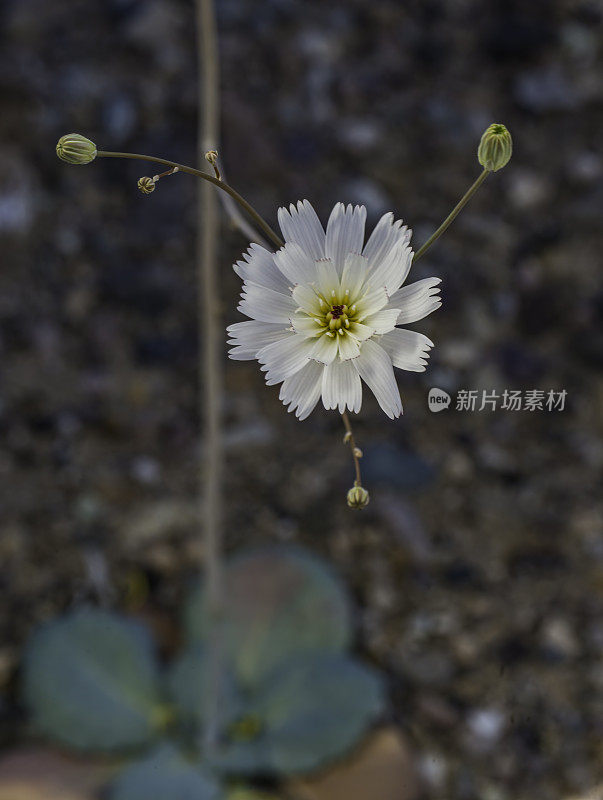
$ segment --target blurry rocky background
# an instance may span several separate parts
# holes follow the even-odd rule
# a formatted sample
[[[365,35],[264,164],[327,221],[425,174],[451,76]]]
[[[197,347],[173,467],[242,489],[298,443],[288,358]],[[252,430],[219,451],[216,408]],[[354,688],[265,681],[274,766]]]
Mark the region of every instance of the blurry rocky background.
[[[358,651],[388,673],[391,695],[390,721],[402,731],[420,787],[414,797],[454,800],[547,800],[584,795],[603,779],[603,553],[601,500],[603,365],[601,266],[603,194],[601,49],[603,6],[599,0],[329,0],[219,0],[223,125],[222,161],[227,178],[273,223],[278,205],[307,197],[325,220],[335,200],[365,203],[371,223],[391,208],[414,228],[414,243],[423,243],[480,171],[474,154],[482,131],[492,121],[508,124],[516,145],[510,166],[490,178],[448,233],[417,266],[413,277],[442,276],[444,307],[416,326],[437,343],[427,374],[397,373],[405,406],[404,418],[390,423],[367,395],[357,427],[372,504],[364,513],[349,512],[343,500],[353,474],[338,415],[318,410],[303,424],[288,415],[253,363],[226,363],[227,550],[251,543],[283,541],[303,544],[332,562],[354,592],[358,608]],[[1,576],[0,738],[6,748],[22,747],[28,733],[16,693],[22,644],[34,625],[85,599],[148,617],[170,648],[175,610],[203,557],[196,517],[198,434],[194,179],[181,174],[163,180],[149,198],[137,191],[137,177],[155,172],[150,164],[104,160],[82,168],[61,164],[53,152],[59,135],[78,130],[105,148],[155,154],[190,164],[195,160],[196,84],[192,7],[183,0],[3,0],[0,9],[0,164]],[[426,395],[432,385],[447,390],[566,389],[565,411],[429,412]],[[221,246],[223,323],[233,322],[239,282],[229,267],[247,243],[225,223]]]

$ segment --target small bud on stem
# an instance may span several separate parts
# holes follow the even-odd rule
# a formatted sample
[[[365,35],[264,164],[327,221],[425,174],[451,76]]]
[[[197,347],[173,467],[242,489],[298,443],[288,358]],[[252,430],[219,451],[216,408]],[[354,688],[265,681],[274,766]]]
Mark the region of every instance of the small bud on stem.
[[[174,174],[179,171],[179,167],[176,166],[160,174],[155,174],[152,178],[147,176],[143,177],[138,180],[138,189],[145,194],[149,194],[153,192],[157,183],[162,178]]]
[[[218,152],[215,150],[210,150],[205,153],[205,159],[212,165],[216,178],[221,181],[221,174],[217,164],[218,160]]]
[[[364,508],[368,505],[370,498],[369,492],[365,489],[356,480],[354,487],[349,490],[347,494],[347,503],[350,508],[356,509],[360,509]]]
[[[478,150],[478,161],[484,168],[490,171],[497,171],[503,168],[510,160],[512,153],[512,139],[511,135],[505,126],[501,124],[496,123],[489,126],[482,136]]]
[[[144,194],[148,194],[152,193],[155,189],[155,185],[156,181],[152,177],[144,176],[139,179],[137,184],[140,191]]]
[[[56,153],[60,159],[70,164],[79,165],[87,164],[91,162],[96,158],[97,152],[96,146],[92,141],[81,135],[76,133],[72,133],[61,137],[56,146]]]

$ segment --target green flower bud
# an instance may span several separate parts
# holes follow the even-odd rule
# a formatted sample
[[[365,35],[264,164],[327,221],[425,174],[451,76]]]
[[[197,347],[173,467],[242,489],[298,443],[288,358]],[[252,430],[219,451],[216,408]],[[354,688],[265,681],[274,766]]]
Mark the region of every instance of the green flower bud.
[[[147,194],[147,195],[151,193],[155,190],[155,186],[156,182],[153,178],[144,176],[146,177],[141,177],[138,181],[138,187],[142,193]]]
[[[360,509],[364,508],[368,505],[370,498],[369,492],[357,483],[355,483],[354,487],[349,490],[347,494],[347,503],[350,508],[356,509]]]
[[[478,159],[480,164],[486,169],[490,171],[497,171],[503,168],[510,160],[512,153],[512,139],[511,135],[505,126],[501,124],[496,123],[489,126],[482,136],[478,150]]]
[[[78,165],[87,164],[94,160],[97,154],[97,149],[95,144],[90,140],[80,134],[72,133],[64,136],[60,138],[57,144],[56,149],[57,154],[60,159],[68,163]]]

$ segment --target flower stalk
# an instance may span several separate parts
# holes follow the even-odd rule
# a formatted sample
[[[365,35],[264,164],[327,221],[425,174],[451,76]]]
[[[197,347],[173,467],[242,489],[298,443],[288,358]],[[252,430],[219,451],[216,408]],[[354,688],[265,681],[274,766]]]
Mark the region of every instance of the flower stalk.
[[[451,212],[437,229],[414,255],[413,263],[417,261],[447,229],[454,220],[478,190],[490,173],[491,171],[485,168],[480,175],[464,195]]]
[[[203,422],[203,438],[204,456],[200,473],[201,503],[204,550],[204,569],[207,588],[209,618],[208,679],[203,698],[204,724],[201,743],[202,756],[209,762],[215,757],[221,730],[220,710],[223,690],[223,612],[224,608],[223,565],[223,441],[221,408],[223,381],[220,345],[222,338],[217,267],[217,249],[219,238],[219,222],[216,196],[209,182],[199,184],[198,212],[197,266],[199,302],[199,347],[200,415]],[[196,16],[198,47],[198,127],[197,136],[198,161],[201,165],[209,152],[216,152],[219,138],[219,71],[216,24],[213,0],[196,0]],[[216,180],[221,187],[221,176],[216,172]]]
[[[367,490],[363,488],[362,481],[360,463],[360,459],[363,455],[361,449],[357,446],[353,429],[346,410],[341,415],[346,431],[344,438],[344,444],[349,444],[355,468],[355,476],[354,486],[347,492],[347,503],[350,508],[357,509],[365,508],[369,504],[370,496]]]

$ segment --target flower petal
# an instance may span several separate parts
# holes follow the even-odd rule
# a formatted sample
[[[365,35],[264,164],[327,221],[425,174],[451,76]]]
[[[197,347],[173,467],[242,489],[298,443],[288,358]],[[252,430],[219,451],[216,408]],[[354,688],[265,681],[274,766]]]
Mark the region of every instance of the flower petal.
[[[361,253],[363,244],[366,215],[366,210],[364,206],[350,206],[344,207],[343,203],[338,203],[334,208],[328,221],[326,235],[325,255],[331,258],[337,270],[338,275],[342,275],[346,256],[350,253]]]
[[[360,341],[363,341],[371,337],[375,332],[372,328],[364,324],[360,323],[352,322],[347,329],[350,334]]]
[[[300,308],[306,313],[310,315],[322,315],[320,304],[320,300],[316,292],[311,286],[303,285],[296,285],[292,292],[292,296],[295,302],[295,309]]]
[[[391,211],[383,215],[375,227],[364,248],[363,254],[369,261],[370,268],[375,268],[379,266],[381,262],[393,247],[400,242],[408,243],[413,232],[400,220],[394,221],[394,216]]]
[[[399,416],[402,412],[402,404],[398,388],[395,379],[391,360],[385,350],[373,340],[369,339],[362,344],[360,355],[351,362],[358,371],[360,376],[367,384],[375,396],[380,406],[387,416],[393,419]]]
[[[307,200],[297,202],[297,207],[291,204],[289,210],[281,207],[278,212],[278,220],[286,242],[295,242],[313,260],[319,259],[325,256],[325,233],[318,217],[312,206]]]
[[[311,358],[323,364],[329,364],[336,358],[338,351],[338,346],[337,337],[325,334],[316,341],[310,353],[310,358]]]
[[[322,377],[325,367],[315,361],[310,361],[304,367],[283,382],[280,392],[279,397],[288,408],[289,412],[295,411],[296,416],[301,420],[305,419],[312,411],[321,395],[322,383]]]
[[[368,272],[368,262],[365,257],[356,253],[351,253],[346,256],[341,281],[341,291],[349,291],[349,302],[351,303],[355,301],[366,280]]]
[[[338,349],[340,360],[345,361],[356,358],[360,353],[360,345],[358,340],[353,336],[349,334],[345,335],[337,335]]]
[[[395,326],[399,313],[399,309],[383,309],[363,319],[364,321],[364,325],[369,327],[377,334],[384,334],[392,330]]]
[[[315,271],[314,259],[303,250],[300,245],[294,242],[287,242],[284,247],[277,251],[274,255],[274,262],[285,278],[287,285],[292,284],[310,283],[314,279]]]
[[[297,372],[307,363],[310,352],[314,345],[314,340],[308,339],[292,332],[288,337],[268,345],[261,349],[257,354],[257,359],[262,365],[262,371],[266,372],[266,384],[271,385],[281,382]]]
[[[337,408],[341,414],[347,408],[351,411],[356,413],[360,411],[362,399],[362,386],[358,372],[350,361],[341,361],[337,359],[323,369],[322,382],[322,399],[324,407],[328,410]]]
[[[267,322],[288,322],[298,306],[294,299],[290,295],[286,295],[263,286],[248,281],[244,284],[238,311],[254,319]]]
[[[229,357],[234,360],[251,360],[255,358],[258,351],[267,345],[286,337],[290,336],[283,323],[269,323],[253,320],[233,324],[226,329],[229,335],[228,344],[234,346],[229,352]]]
[[[413,252],[409,245],[402,241],[401,243],[393,247],[389,252],[374,269],[370,272],[369,281],[372,286],[385,286],[388,295],[391,295],[402,285],[407,276],[412,264]]]
[[[425,371],[431,348],[434,346],[432,341],[421,333],[404,329],[397,328],[382,336],[379,341],[380,344],[390,357],[394,366],[405,370],[419,372]]]
[[[375,288],[370,288],[364,296],[357,302],[358,310],[355,317],[360,321],[380,310],[388,305],[388,296],[384,287],[379,287]]]
[[[338,274],[332,261],[329,257],[315,261],[315,284],[318,291],[330,302],[332,297],[338,296],[340,287]],[[335,295],[331,294],[335,291]]]
[[[233,266],[234,271],[245,281],[249,281],[283,293],[289,293],[289,283],[275,263],[273,254],[254,242],[248,249],[241,260],[237,261]]]
[[[326,329],[316,318],[308,316],[302,313],[296,313],[291,319],[291,324],[296,333],[300,334],[307,338],[310,337],[314,338],[324,333]]]
[[[433,277],[415,282],[401,288],[390,297],[389,307],[395,307],[401,309],[397,324],[407,324],[421,319],[441,306],[438,284],[442,283],[441,279]]]

